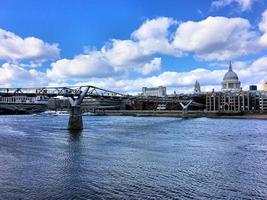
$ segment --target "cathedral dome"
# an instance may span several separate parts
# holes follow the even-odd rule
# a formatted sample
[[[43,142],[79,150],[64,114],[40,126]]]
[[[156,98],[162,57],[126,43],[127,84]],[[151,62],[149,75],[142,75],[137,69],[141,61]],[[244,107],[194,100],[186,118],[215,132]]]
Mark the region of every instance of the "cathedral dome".
[[[238,75],[232,70],[232,66],[230,61],[228,72],[227,70],[226,74],[224,76],[222,83],[222,90],[240,90],[241,88],[240,86],[241,84],[239,80]]]
[[[234,71],[230,70],[224,75],[223,81],[224,80],[238,80],[239,79],[237,75]]]

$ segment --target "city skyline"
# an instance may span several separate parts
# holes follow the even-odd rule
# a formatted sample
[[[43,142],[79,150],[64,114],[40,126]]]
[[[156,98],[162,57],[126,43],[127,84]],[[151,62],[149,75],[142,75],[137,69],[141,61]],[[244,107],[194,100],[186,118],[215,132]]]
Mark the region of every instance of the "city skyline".
[[[136,93],[140,92],[143,86],[149,87],[166,86],[170,93],[174,90],[182,92],[192,92],[195,81],[199,80],[202,91],[209,91],[213,88],[220,90],[223,76],[227,70],[229,61],[233,61],[233,68],[240,78],[242,88],[247,89],[250,84],[255,84],[259,85],[266,81],[267,73],[267,18],[266,1],[262,0],[255,1],[249,0],[218,0],[197,2],[181,1],[176,3],[172,1],[156,1],[152,4],[148,2],[122,1],[114,1],[110,2],[98,1],[55,2],[49,1],[26,1],[22,2],[16,1],[2,2],[0,9],[0,87],[15,87],[69,85],[81,85],[88,84],[123,92]]]

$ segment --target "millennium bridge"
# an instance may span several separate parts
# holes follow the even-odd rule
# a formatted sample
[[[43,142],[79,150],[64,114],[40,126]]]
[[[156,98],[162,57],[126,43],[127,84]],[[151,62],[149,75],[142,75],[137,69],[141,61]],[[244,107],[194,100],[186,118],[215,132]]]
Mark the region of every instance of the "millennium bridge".
[[[96,98],[94,99],[101,98],[123,99],[134,100],[144,100],[144,99],[152,101],[168,102],[172,101],[180,104],[183,114],[186,115],[189,105],[202,106],[202,105],[189,98],[183,99],[171,99],[167,97],[161,98],[146,97],[127,95],[117,92],[89,85],[83,86],[77,86],[57,87],[53,87],[19,88],[0,88],[0,108],[5,108],[19,104],[13,99],[16,97],[40,97],[40,102],[46,98],[51,99],[59,97],[63,97],[68,99],[70,106],[70,112],[68,126],[68,130],[79,130],[83,129],[82,113],[81,109],[81,105],[85,97]],[[28,99],[27,102],[31,103]]]

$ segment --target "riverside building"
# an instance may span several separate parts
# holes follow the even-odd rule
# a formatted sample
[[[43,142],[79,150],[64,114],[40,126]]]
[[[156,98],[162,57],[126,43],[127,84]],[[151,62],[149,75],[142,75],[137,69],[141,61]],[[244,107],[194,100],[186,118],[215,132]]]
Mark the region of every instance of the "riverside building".
[[[263,111],[267,111],[267,91],[262,91],[260,94],[259,100],[260,110]]]
[[[228,91],[226,92],[215,92],[207,93],[206,98],[206,109],[207,111],[220,112],[241,112],[255,110],[260,108],[256,107],[258,99],[256,93],[252,93],[243,91],[237,92]]]
[[[222,85],[222,89],[219,93],[214,91],[206,93],[206,111],[210,112],[229,113],[251,112],[256,111],[267,111],[267,92],[260,91],[254,90],[247,91],[243,91],[241,87],[241,82],[240,82],[237,74],[233,70],[231,62],[230,62],[228,71],[226,73],[223,78]]]

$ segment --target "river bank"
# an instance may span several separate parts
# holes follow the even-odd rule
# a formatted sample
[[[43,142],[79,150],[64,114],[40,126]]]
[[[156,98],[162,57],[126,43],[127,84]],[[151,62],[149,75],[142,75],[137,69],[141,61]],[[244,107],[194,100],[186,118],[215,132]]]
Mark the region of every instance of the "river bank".
[[[189,111],[185,114],[181,111],[174,111],[144,110],[99,110],[101,111],[96,111],[92,114],[94,115],[98,115],[119,116],[124,116],[151,117],[149,116],[158,117],[186,117],[190,118],[205,117],[211,118],[240,119],[256,119],[267,120],[267,113],[242,113],[226,114],[210,112],[200,111]]]

